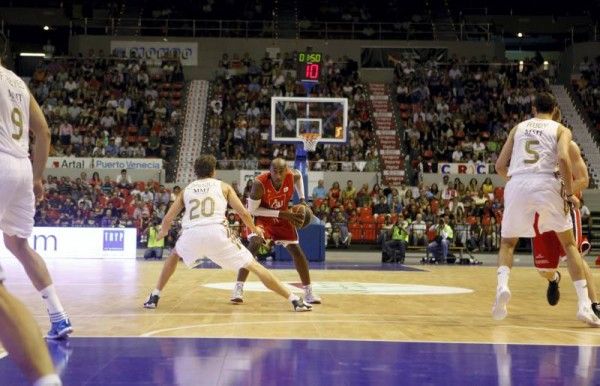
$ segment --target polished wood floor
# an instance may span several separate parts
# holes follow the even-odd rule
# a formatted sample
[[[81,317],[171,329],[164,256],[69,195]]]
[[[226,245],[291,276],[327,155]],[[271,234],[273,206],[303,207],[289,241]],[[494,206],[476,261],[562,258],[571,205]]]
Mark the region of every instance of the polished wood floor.
[[[574,290],[565,268],[561,288],[561,302],[555,307],[548,306],[545,299],[546,283],[532,268],[517,267],[512,270],[510,285],[513,294],[507,319],[498,323],[492,319],[490,312],[496,284],[495,267],[439,266],[419,266],[426,272],[395,271],[311,270],[313,282],[338,282],[412,284],[468,288],[474,292],[451,295],[373,295],[323,294],[323,304],[314,306],[313,313],[293,313],[288,302],[271,293],[246,291],[244,305],[233,305],[228,302],[230,291],[203,287],[205,283],[234,282],[235,273],[218,269],[204,269],[188,270],[182,263],[163,293],[157,310],[143,310],[142,304],[155,283],[162,266],[162,262],[81,260],[57,260],[49,263],[57,288],[76,330],[74,336],[148,336],[298,338],[368,340],[459,342],[483,342],[600,345],[600,329],[589,328],[575,319],[576,303]],[[45,332],[48,322],[42,302],[16,261],[3,259],[1,263],[7,274],[6,286],[27,304]],[[297,274],[292,270],[274,270],[275,274],[286,283],[298,282]],[[596,285],[600,284],[600,272],[594,269]]]

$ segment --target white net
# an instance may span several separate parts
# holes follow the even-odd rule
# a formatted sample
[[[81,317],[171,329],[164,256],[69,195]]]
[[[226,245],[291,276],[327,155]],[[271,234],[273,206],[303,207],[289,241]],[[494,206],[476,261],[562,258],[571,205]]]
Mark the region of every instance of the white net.
[[[321,138],[320,135],[312,133],[306,133],[301,135],[301,138],[304,146],[304,150],[314,152],[318,143],[320,138]]]

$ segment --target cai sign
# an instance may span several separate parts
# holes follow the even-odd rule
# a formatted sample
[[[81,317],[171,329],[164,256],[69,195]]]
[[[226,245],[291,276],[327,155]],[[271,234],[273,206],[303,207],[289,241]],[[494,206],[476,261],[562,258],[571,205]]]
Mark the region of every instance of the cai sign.
[[[136,228],[75,228],[53,227],[35,227],[29,241],[29,245],[33,248],[45,259],[65,258],[74,259],[102,259],[106,258],[125,259],[136,259]],[[8,250],[0,242],[0,258],[12,256]]]

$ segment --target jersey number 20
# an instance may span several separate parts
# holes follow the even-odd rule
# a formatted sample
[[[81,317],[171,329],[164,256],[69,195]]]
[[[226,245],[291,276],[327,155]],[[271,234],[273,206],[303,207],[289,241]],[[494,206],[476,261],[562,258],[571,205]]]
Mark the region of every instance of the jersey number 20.
[[[214,213],[215,207],[215,203],[212,197],[207,197],[202,200],[194,199],[190,200],[189,203],[191,207],[189,215],[191,220],[198,219],[201,215],[204,217],[211,217]],[[194,214],[199,207],[201,214]]]

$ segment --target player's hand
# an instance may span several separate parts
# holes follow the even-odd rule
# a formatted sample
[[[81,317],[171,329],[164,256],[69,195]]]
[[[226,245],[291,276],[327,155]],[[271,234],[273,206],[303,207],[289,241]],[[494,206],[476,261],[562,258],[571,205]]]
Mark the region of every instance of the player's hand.
[[[33,190],[35,198],[37,203],[41,202],[44,198],[44,189],[43,184],[41,179],[37,180],[33,180]]]
[[[567,197],[567,201],[576,209],[580,207],[580,202],[578,198],[574,195],[571,195]]]
[[[289,211],[280,211],[280,217],[289,221],[294,227],[298,227],[302,225],[304,221],[304,211],[293,212]]]
[[[264,230],[262,227],[258,226],[257,226],[253,233],[255,236],[260,238],[263,244],[264,244],[265,240]]]
[[[159,241],[163,239],[167,236],[169,231],[168,227],[161,227],[161,228],[157,236],[157,241]]]

